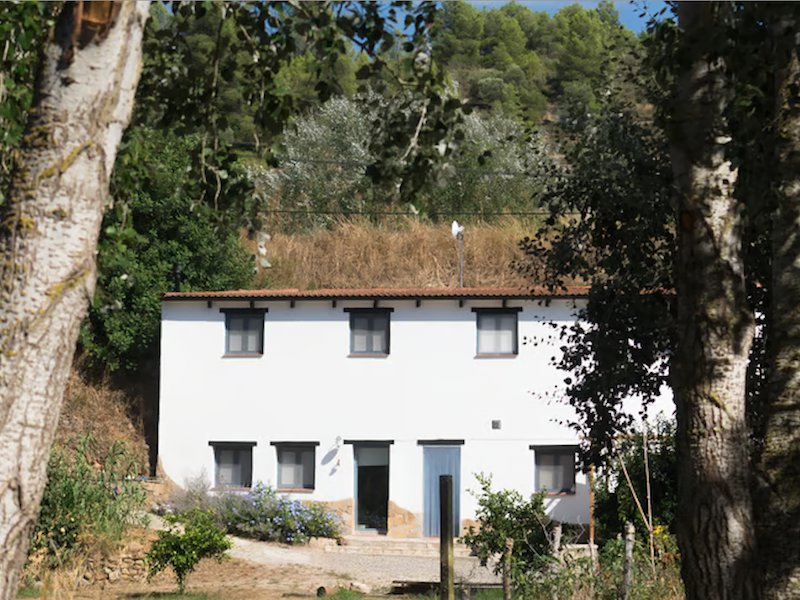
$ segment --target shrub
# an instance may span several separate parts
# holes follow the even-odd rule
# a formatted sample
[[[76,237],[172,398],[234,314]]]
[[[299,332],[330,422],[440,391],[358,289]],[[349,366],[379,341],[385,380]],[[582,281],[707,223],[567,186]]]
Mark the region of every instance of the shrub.
[[[618,538],[607,541],[594,562],[589,556],[575,556],[565,552],[559,564],[553,563],[552,568],[529,572],[524,578],[515,580],[515,597],[526,600],[533,600],[557,598],[564,600],[583,600],[589,598],[600,600],[614,600],[620,597],[624,566],[624,539]],[[655,598],[662,600],[683,600],[684,594],[677,557],[677,545],[674,537],[663,527],[656,527],[655,561],[651,564],[647,539],[637,538],[634,548],[633,577],[628,596],[629,600],[649,600]]]
[[[649,431],[648,452],[652,507],[654,524],[664,526],[674,534],[676,530],[677,498],[677,460],[675,440],[675,421],[659,417],[653,430]],[[611,464],[607,477],[599,478],[595,486],[596,500],[595,511],[597,522],[597,536],[601,545],[621,532],[626,521],[632,522],[637,528],[637,535],[645,539],[647,532],[618,459]],[[647,489],[642,430],[638,430],[631,436],[624,439],[619,450],[619,455],[625,463],[627,471],[640,502],[646,507]]]
[[[476,514],[480,527],[476,530],[472,525],[462,539],[480,559],[482,564],[486,565],[489,559],[501,555],[505,550],[507,538],[511,538],[514,542],[512,554],[512,576],[515,582],[522,579],[527,572],[541,568],[551,561],[550,550],[550,542],[546,528],[548,520],[545,514],[542,494],[534,494],[526,501],[519,492],[512,490],[491,491],[491,477],[480,474],[475,476],[480,486],[480,493],[471,492],[478,497],[478,509]],[[495,572],[500,572],[503,566],[500,560],[495,567]]]
[[[222,183],[218,199],[219,211],[204,201],[203,178],[196,170],[199,160],[192,159],[201,151],[202,143],[198,136],[181,136],[171,132],[140,127],[129,129],[121,146],[111,182],[114,205],[105,213],[98,248],[97,289],[86,320],[81,330],[80,342],[91,364],[101,370],[135,372],[156,358],[161,310],[161,294],[176,286],[175,267],[181,267],[180,286],[183,291],[202,289],[234,289],[246,286],[251,282],[253,264],[239,242],[238,219],[234,225],[226,221],[226,215],[232,218],[242,215],[225,211],[230,204],[251,196],[249,184],[239,168],[231,166]]]
[[[272,541],[293,544],[305,543],[312,537],[338,538],[341,534],[341,525],[337,514],[319,503],[305,503],[278,496],[273,488],[258,483],[247,495],[227,494],[219,498],[216,504],[218,518],[227,531],[232,534],[264,541]]]
[[[216,521],[213,512],[199,509],[193,509],[181,515],[170,515],[163,517],[171,525],[168,530],[159,532],[158,538],[152,545],[146,556],[149,566],[149,577],[160,572],[168,566],[172,568],[178,582],[179,593],[184,594],[186,579],[200,561],[205,558],[214,558],[218,560],[225,558],[232,544]],[[183,532],[178,525],[183,524]]]
[[[633,586],[630,593],[631,600],[639,599],[644,600],[652,598],[671,599],[684,597],[680,573],[676,539],[662,526],[656,526],[654,530],[655,551],[654,564],[650,560],[648,539],[644,536],[637,536],[633,556]],[[615,599],[623,580],[624,540],[620,538],[607,541],[599,554],[599,568],[596,581],[596,594],[598,598]]]
[[[54,445],[48,464],[48,480],[42,499],[39,517],[36,524],[31,545],[31,554],[43,555],[48,567],[63,564],[75,551],[93,543],[115,541],[121,538],[127,526],[141,522],[146,518],[141,511],[145,500],[145,492],[136,480],[137,462],[121,443],[113,443],[105,457],[95,457],[95,441],[90,435],[82,438],[74,452]]]

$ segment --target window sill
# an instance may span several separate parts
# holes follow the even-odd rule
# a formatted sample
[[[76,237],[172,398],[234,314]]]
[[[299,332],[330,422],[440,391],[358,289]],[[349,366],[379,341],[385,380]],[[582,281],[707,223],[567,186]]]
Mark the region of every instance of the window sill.
[[[300,488],[276,488],[276,492],[285,493],[305,493],[310,494],[314,492],[314,489]]]
[[[575,496],[576,492],[572,491],[570,492],[546,492],[544,493],[545,497],[562,497]]]
[[[227,353],[222,355],[222,358],[259,358],[264,355],[261,353]]]
[[[252,486],[216,486],[209,489],[214,492],[249,492],[252,490]]]
[[[390,355],[387,353],[350,353],[347,358],[386,358]]]
[[[474,358],[479,359],[513,359],[519,355],[515,353],[501,353],[489,354],[487,353],[485,354],[477,353]]]

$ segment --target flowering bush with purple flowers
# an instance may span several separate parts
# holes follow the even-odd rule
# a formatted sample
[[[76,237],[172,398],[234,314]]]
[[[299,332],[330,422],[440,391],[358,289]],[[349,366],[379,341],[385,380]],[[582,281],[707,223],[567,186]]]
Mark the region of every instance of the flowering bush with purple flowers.
[[[218,498],[215,504],[217,516],[223,527],[231,534],[264,541],[272,541],[293,544],[307,543],[312,537],[338,538],[341,534],[341,522],[338,514],[319,503],[305,503],[279,496],[273,488],[259,483],[247,494],[226,494]]]

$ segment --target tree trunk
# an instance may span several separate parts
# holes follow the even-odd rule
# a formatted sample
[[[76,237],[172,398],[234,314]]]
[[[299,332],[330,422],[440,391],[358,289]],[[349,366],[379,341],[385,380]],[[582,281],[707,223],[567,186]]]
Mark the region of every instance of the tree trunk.
[[[746,370],[754,331],[753,316],[747,305],[741,239],[741,215],[733,195],[737,173],[726,155],[731,139],[725,115],[731,95],[724,60],[719,51],[725,33],[727,3],[680,2],[677,10],[683,32],[678,57],[677,92],[670,135],[671,153],[679,194],[678,245],[676,276],[678,299],[678,341],[672,370],[677,412],[680,511],[678,522],[684,584],[688,600],[706,600],[754,597],[751,567],[754,549],[745,404]]]
[[[776,112],[773,132],[776,210],[773,220],[772,267],[772,326],[769,332],[771,352],[768,396],[764,409],[764,435],[762,452],[758,462],[757,517],[762,596],[769,599],[800,598],[800,303],[800,163],[800,108],[797,103],[800,86],[800,61],[797,54],[798,8],[791,4],[770,7],[768,15],[776,18],[772,28],[774,63],[776,67]]]
[[[79,328],[94,289],[96,245],[104,206],[107,200],[109,179],[122,133],[130,117],[141,64],[142,37],[149,3],[126,0],[120,5],[67,3],[57,21],[54,32],[45,49],[32,112],[13,178],[9,202],[0,209],[0,548],[0,599],[15,598],[18,578],[25,559],[46,479],[46,468]],[[105,14],[105,24],[90,18]]]

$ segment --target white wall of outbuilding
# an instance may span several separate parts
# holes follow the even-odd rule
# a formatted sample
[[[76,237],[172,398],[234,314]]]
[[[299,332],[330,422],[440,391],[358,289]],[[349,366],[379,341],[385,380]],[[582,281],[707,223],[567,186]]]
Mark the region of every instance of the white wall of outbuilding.
[[[203,475],[213,482],[214,456],[210,441],[253,442],[253,480],[275,485],[278,471],[274,441],[317,442],[315,490],[298,498],[337,502],[354,496],[353,448],[342,440],[390,440],[390,501],[417,515],[423,511],[423,451],[419,440],[448,439],[461,440],[461,518],[473,519],[477,500],[467,491],[478,489],[474,473],[491,474],[495,488],[517,489],[526,496],[534,491],[534,454],[529,446],[577,444],[576,433],[565,424],[574,412],[562,401],[565,373],[553,366],[563,344],[559,327],[575,323],[575,300],[532,301],[508,300],[508,306],[519,306],[519,354],[513,358],[476,358],[475,308],[500,306],[497,300],[425,300],[418,307],[414,300],[380,300],[380,307],[391,307],[391,353],[385,358],[349,357],[349,315],[343,308],[373,306],[371,301],[321,301],[255,301],[255,308],[265,308],[264,353],[258,357],[225,357],[225,307],[249,307],[247,302],[166,300],[162,306],[160,400],[159,417],[159,458],[162,471],[179,485]],[[587,477],[577,474],[575,495],[548,497],[546,504],[552,517],[567,522],[588,523],[589,515]],[[672,413],[671,396],[666,392],[654,410]],[[492,429],[492,420],[500,420],[501,429]]]

